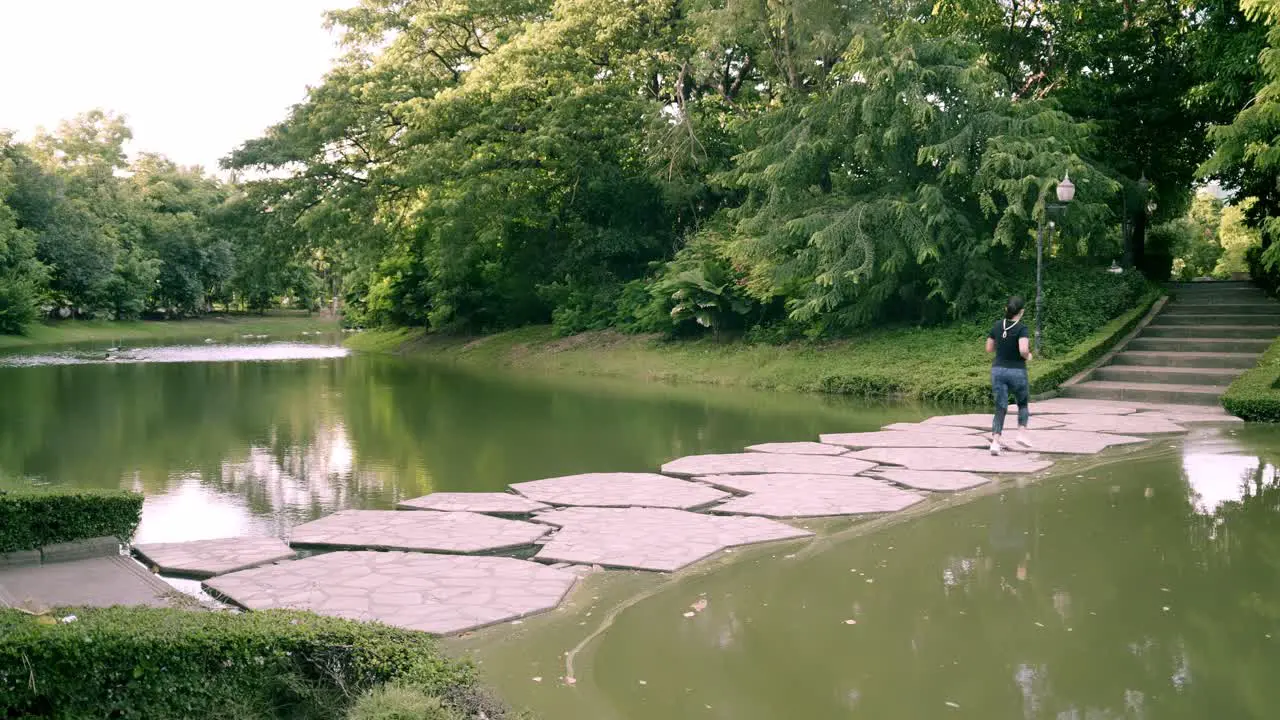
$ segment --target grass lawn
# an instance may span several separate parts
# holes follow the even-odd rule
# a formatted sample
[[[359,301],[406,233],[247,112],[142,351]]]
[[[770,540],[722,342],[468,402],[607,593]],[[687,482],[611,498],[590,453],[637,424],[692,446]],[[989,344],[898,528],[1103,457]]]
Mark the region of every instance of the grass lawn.
[[[26,335],[0,335],[0,349],[99,341],[125,341],[206,338],[225,338],[241,334],[297,335],[305,331],[338,331],[338,321],[332,317],[302,312],[277,311],[263,315],[253,314],[222,314],[190,319],[168,321],[150,320],[127,321],[89,320],[73,320],[38,323],[31,326]]]
[[[860,337],[835,342],[770,345],[708,339],[677,341],[605,331],[558,338],[550,327],[525,328],[479,338],[448,338],[407,329],[367,331],[347,339],[347,346],[357,351],[391,353],[486,368],[555,375],[586,375],[681,383],[696,383],[791,391],[903,397],[942,402],[981,403],[988,398],[990,360],[983,349],[987,326],[964,324],[932,328],[896,328],[870,331]],[[1066,352],[1031,363],[1033,390],[1039,393],[1054,388],[1101,355],[1140,320],[1158,297],[1155,293]]]

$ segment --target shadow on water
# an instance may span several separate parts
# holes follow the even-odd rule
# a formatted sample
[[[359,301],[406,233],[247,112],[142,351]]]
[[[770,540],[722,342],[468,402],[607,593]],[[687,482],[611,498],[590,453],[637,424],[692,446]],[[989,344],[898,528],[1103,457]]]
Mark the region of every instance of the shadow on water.
[[[1010,485],[897,521],[839,530],[814,543],[753,549],[674,577],[611,574],[590,577],[572,607],[504,631],[496,629],[452,642],[477,659],[487,675],[511,700],[556,718],[734,718],[1134,718],[1273,717],[1280,693],[1271,676],[1280,663],[1280,432],[1269,428],[1199,429],[1184,441],[1163,441],[1099,464],[1074,463],[1038,482]],[[564,684],[566,652],[572,655],[576,685]],[[706,609],[685,617],[701,599]]]

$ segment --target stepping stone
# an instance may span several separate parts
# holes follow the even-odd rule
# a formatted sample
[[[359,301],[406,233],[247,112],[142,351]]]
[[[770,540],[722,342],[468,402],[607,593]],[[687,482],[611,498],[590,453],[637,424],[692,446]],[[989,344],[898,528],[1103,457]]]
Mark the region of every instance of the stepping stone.
[[[1056,430],[1026,430],[1026,437],[1032,444],[1032,448],[1024,448],[1015,442],[1016,434],[1005,435],[1006,451],[1024,451],[1063,454],[1095,454],[1113,445],[1131,444],[1147,442],[1146,438],[1072,430]]]
[[[853,448],[885,447],[977,448],[986,446],[988,442],[979,435],[953,432],[903,431],[886,431],[834,434],[826,434],[819,436],[823,443]]]
[[[576,507],[539,514],[538,520],[561,528],[536,556],[538,560],[600,565],[606,567],[661,571],[675,571],[727,548],[763,542],[809,537],[811,532],[760,517],[724,517],[663,508],[598,508]]]
[[[795,455],[752,452],[737,454],[687,456],[662,465],[662,473],[683,477],[691,477],[703,475],[793,473],[808,474],[853,475],[870,468],[873,464],[843,456],[837,457]]]
[[[768,443],[755,445],[747,447],[746,451],[781,454],[802,455],[822,455],[833,456],[847,453],[847,448],[839,447],[823,443],[811,442],[786,442],[784,443]]]
[[[592,473],[524,482],[511,485],[512,489],[524,496],[550,505],[608,507],[656,507],[689,509],[703,506],[727,498],[725,493],[700,484],[649,473]]]
[[[500,492],[437,492],[428,495],[402,501],[395,507],[404,510],[432,510],[446,512],[470,512],[497,515],[525,515],[540,510],[548,509],[547,505],[533,501],[516,494]]]
[[[1052,462],[1027,453],[1006,453],[1000,456],[992,456],[987,450],[967,449],[899,448],[874,448],[853,452],[851,456],[880,464],[901,466],[915,470],[944,470],[987,473],[1034,473],[1051,466]]]
[[[712,512],[781,518],[820,517],[894,512],[924,500],[925,496],[897,488],[885,482],[871,478],[794,474],[773,474],[769,475],[737,475],[700,477],[700,481],[752,494],[736,498],[711,508]]]
[[[181,575],[194,578],[205,578],[294,558],[296,553],[277,537],[241,537],[168,543],[149,543],[134,545],[132,549],[147,563],[165,574]]]
[[[942,432],[962,434],[976,434],[980,432],[979,429],[965,426],[949,425],[937,423],[931,424],[898,422],[883,427],[882,429],[888,431],[911,431]],[[990,423],[988,422],[985,429],[990,431]]]
[[[1030,408],[1033,414],[1076,414],[1099,415],[1126,415],[1136,412],[1138,408],[1136,404],[1102,400],[1067,398],[1051,398],[1043,401],[1034,401],[1030,403]],[[1012,413],[1017,406],[1011,403],[1010,410]]]
[[[1207,406],[1185,405],[1150,403],[1142,403],[1139,411],[1151,411],[1177,424],[1230,423],[1243,423],[1242,419],[1227,413],[1224,409]]]
[[[294,609],[362,621],[377,621],[389,625],[440,635],[455,634],[553,609],[561,602],[578,578],[574,573],[527,561],[500,557],[470,557],[401,552],[341,552],[328,553],[278,565],[241,571],[204,581],[205,589],[248,610]]]
[[[346,510],[293,528],[290,544],[296,547],[318,547],[342,549],[373,549],[457,553],[489,552],[529,546],[549,531],[543,524],[496,518],[468,512]]]
[[[1173,422],[1170,418],[1156,413],[1142,413],[1133,415],[1066,415],[1052,416],[1052,419],[1063,422],[1063,429],[1097,432],[1140,435],[1184,433],[1187,428]]]
[[[989,483],[990,479],[970,472],[952,471],[929,471],[885,468],[870,471],[874,475],[908,487],[929,491],[950,492],[963,490]]]
[[[936,416],[922,421],[925,426],[941,425],[958,426],[971,428],[990,432],[992,425],[993,415],[988,413]],[[1063,422],[1059,419],[1033,414],[1029,420],[1029,428],[1042,429],[1054,429],[1062,426]],[[1007,415],[1005,424],[1008,429],[1016,428],[1017,422],[1017,411],[1011,409]]]

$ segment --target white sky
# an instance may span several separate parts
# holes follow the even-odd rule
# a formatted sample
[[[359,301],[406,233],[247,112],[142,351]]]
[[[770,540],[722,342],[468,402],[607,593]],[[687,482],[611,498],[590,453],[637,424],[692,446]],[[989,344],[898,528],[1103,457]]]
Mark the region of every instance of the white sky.
[[[318,84],[338,53],[336,37],[323,28],[323,10],[354,5],[354,0],[0,0],[0,129],[17,130],[20,139],[28,139],[40,125],[53,130],[59,121],[96,107],[123,113],[135,135],[129,151],[161,152],[182,165],[198,164],[214,172],[218,160],[241,142],[259,136],[265,128],[284,118],[289,107],[305,98],[306,86]]]

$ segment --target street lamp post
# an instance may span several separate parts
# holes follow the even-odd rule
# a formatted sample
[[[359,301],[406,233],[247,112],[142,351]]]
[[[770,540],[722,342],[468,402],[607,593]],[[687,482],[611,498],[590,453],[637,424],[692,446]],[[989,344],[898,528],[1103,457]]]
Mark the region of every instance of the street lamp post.
[[[1042,342],[1043,312],[1043,287],[1042,283],[1043,253],[1045,229],[1045,216],[1055,210],[1064,210],[1074,197],[1075,187],[1069,178],[1069,173],[1065,173],[1062,181],[1058,183],[1056,189],[1057,203],[1045,202],[1045,212],[1040,218],[1038,228],[1037,245],[1036,286],[1036,325],[1034,335],[1034,353],[1040,355]]]

